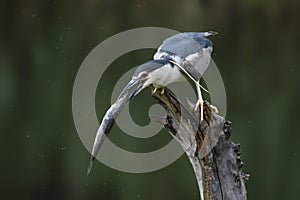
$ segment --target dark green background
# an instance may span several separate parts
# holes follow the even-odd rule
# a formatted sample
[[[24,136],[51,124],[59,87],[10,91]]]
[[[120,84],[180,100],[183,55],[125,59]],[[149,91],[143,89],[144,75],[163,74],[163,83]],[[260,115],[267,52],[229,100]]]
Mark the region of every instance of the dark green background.
[[[0,18],[1,29],[0,34],[0,116],[1,136],[0,199],[152,199],[198,199],[197,185],[188,159],[184,156],[171,165],[158,171],[144,174],[132,174],[120,172],[109,168],[97,162],[90,176],[86,176],[86,169],[90,155],[81,142],[74,126],[71,107],[71,98],[73,83],[80,65],[89,52],[102,41],[111,36],[127,29],[148,26],[164,27],[180,31],[195,31],[214,30],[221,33],[212,39],[215,44],[213,58],[220,70],[225,84],[228,98],[228,119],[233,121],[233,140],[240,143],[242,147],[242,159],[246,164],[243,171],[251,173],[251,177],[247,185],[249,199],[300,199],[299,181],[300,175],[299,126],[299,71],[300,3],[296,0],[275,1],[271,0],[180,0],[174,1],[142,0],[98,1],[94,0],[82,1],[77,0],[69,1],[52,0],[48,1],[18,1],[1,1]],[[106,72],[106,78],[101,79],[97,93],[96,106],[99,118],[103,115],[110,103],[110,93],[114,84],[122,74],[132,67],[151,58],[153,50],[144,50],[127,54],[116,60]],[[111,136],[112,140],[125,148],[138,151],[145,151],[162,146],[171,138],[163,131],[153,139],[144,140],[131,138],[114,126]],[[148,89],[137,97],[131,111],[138,124],[144,125],[148,123],[147,109],[154,101],[150,98]]]

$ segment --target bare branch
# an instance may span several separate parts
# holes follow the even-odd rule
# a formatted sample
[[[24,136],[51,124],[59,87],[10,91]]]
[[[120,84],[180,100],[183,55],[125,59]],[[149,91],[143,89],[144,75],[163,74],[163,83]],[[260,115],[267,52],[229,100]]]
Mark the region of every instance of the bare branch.
[[[163,117],[151,117],[156,121],[162,125],[180,144],[187,155],[193,167],[199,188],[201,199],[208,200],[247,200],[245,183],[249,176],[241,171],[243,164],[240,158],[240,146],[230,141],[231,127],[230,128],[231,122],[227,121],[221,116],[216,113],[211,107],[208,102],[204,102],[204,120],[199,124],[199,111],[195,113],[186,109],[177,99],[172,93],[165,89],[165,91],[162,95],[160,89],[153,93],[153,97],[159,101],[157,102],[166,109],[167,116]],[[191,103],[189,107],[193,107]],[[151,86],[152,90],[155,87]]]

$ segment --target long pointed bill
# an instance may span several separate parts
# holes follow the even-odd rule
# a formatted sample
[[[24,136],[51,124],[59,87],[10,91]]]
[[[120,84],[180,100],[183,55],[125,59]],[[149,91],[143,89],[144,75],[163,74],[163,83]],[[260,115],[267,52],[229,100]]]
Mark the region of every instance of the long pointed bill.
[[[91,171],[92,167],[96,157],[104,141],[111,130],[115,122],[115,118],[119,115],[121,111],[128,101],[139,92],[141,91],[140,88],[140,84],[143,83],[143,80],[132,79],[123,90],[117,99],[114,104],[111,105],[111,106],[106,113],[98,129],[95,140],[93,146],[90,163],[87,170],[88,175]]]

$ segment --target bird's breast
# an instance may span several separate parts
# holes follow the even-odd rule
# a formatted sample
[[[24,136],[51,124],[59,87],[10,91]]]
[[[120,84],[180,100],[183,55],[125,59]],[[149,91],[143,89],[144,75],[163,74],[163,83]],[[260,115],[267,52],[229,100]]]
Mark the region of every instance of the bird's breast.
[[[172,83],[181,81],[185,80],[183,75],[181,73],[177,67],[170,64],[167,64],[160,68],[153,71],[149,74],[149,79],[147,80],[147,84],[151,84],[154,83],[155,85],[166,86]]]

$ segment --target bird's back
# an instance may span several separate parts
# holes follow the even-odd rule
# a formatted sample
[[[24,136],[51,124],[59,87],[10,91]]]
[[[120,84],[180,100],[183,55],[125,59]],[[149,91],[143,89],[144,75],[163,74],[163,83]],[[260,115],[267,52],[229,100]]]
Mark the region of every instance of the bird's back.
[[[210,32],[186,32],[184,33],[180,33],[173,36],[164,40],[162,44],[154,55],[154,59],[160,59],[168,57],[184,67],[195,79],[199,79],[203,74],[206,70],[208,66],[210,61],[210,57],[212,50],[212,42],[205,37],[211,35]]]

